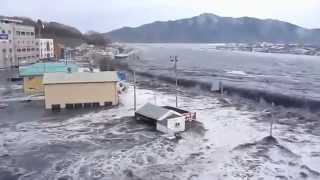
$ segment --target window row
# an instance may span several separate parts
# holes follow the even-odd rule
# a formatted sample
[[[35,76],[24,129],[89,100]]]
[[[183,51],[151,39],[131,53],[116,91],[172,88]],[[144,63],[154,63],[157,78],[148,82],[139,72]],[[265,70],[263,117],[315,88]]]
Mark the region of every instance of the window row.
[[[5,30],[0,31],[3,33],[1,34],[11,34],[12,33],[11,30],[6,30],[8,31]]]
[[[12,53],[12,48],[8,48],[10,49],[2,49],[3,54],[4,53],[8,53],[6,52]]]
[[[20,31],[16,31],[16,35],[19,36],[34,36],[35,35],[34,32],[28,32]]]
[[[34,43],[37,45],[39,45],[37,41],[36,43],[34,41],[19,41],[20,40],[17,41],[19,45],[20,43],[23,44],[34,44]]]
[[[41,45],[53,45],[53,42],[51,41],[49,42],[40,42]]]
[[[53,51],[53,48],[41,48],[42,51]]]
[[[37,56],[31,56],[19,57],[16,59],[21,60],[32,59],[39,58],[39,55],[35,55]]]
[[[39,51],[39,48],[19,48],[18,47],[17,52],[28,52]]]

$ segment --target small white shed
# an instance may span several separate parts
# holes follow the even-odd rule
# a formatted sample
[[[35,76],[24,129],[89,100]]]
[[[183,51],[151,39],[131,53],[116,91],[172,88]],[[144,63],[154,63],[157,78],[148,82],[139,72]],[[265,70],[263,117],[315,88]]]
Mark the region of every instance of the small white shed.
[[[148,103],[136,111],[135,116],[137,120],[142,120],[148,122],[154,123],[156,125],[156,129],[161,132],[165,133],[172,134],[179,132],[185,131],[185,117],[181,114],[175,111],[158,106]]]
[[[173,114],[168,117],[160,121],[157,121],[156,127],[158,131],[169,134],[173,134],[178,132],[182,132],[185,131],[185,117],[181,115]]]

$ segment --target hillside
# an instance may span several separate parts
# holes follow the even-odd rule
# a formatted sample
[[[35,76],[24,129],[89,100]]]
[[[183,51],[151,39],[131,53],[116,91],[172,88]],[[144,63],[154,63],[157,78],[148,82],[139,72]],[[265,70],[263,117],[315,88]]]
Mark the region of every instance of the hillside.
[[[222,17],[212,14],[202,14],[198,16],[186,19],[163,22],[159,21],[134,28],[130,27],[126,27],[103,34],[107,37],[115,41],[125,42],[158,43],[184,42],[187,43],[219,43],[238,42],[249,43],[266,41],[264,42],[285,43],[311,43],[313,44],[320,43],[320,30],[315,30],[303,28],[296,25],[281,21],[268,19],[264,20],[248,17],[235,18],[227,17]]]

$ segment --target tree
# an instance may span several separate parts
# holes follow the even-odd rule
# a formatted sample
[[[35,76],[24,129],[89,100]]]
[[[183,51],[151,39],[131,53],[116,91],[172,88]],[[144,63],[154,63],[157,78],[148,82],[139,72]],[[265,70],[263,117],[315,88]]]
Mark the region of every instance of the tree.
[[[110,40],[105,39],[105,37],[100,33],[92,31],[88,31],[85,35],[84,34],[85,40],[88,44],[98,46],[103,46],[103,47],[108,45],[110,42]]]

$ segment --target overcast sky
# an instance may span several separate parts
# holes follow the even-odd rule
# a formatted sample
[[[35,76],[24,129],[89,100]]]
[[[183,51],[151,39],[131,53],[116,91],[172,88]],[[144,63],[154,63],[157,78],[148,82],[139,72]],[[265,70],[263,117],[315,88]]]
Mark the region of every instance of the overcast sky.
[[[266,19],[267,18],[283,20],[308,28],[320,28],[320,0],[0,0],[0,14],[11,16],[26,16],[35,19],[39,18],[46,21],[55,21],[74,26],[84,32],[90,30],[95,30],[101,32],[105,32],[125,26],[136,26],[152,22],[158,20],[173,20],[195,16],[205,12],[212,13],[222,16],[240,17],[244,16],[248,16]]]

